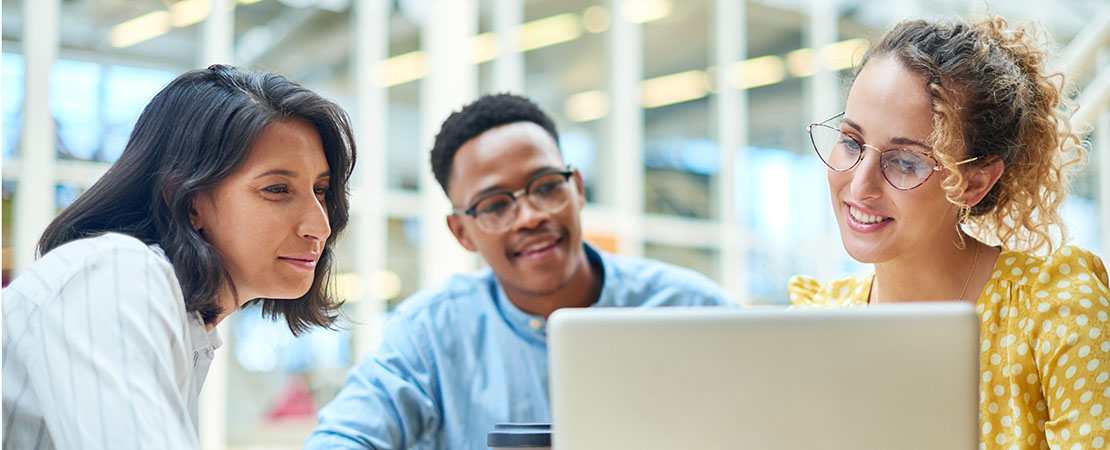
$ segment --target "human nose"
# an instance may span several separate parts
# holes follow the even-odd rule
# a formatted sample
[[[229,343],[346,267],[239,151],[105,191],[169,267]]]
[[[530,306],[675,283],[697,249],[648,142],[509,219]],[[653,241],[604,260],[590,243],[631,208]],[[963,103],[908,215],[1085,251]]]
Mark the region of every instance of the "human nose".
[[[326,208],[326,203],[312,195],[311,202],[302,208],[302,216],[299,222],[297,232],[300,237],[311,240],[323,241],[329,237],[331,232],[330,222]]]
[[[868,146],[864,146],[860,161],[854,169],[852,175],[851,188],[853,193],[857,199],[862,200],[881,196],[882,190],[882,184],[886,182],[883,177],[881,165],[881,152],[873,147]],[[870,148],[874,153],[869,154],[866,150]]]
[[[527,195],[516,198],[517,217],[514,221],[513,230],[526,229],[532,229],[536,228],[548,219],[549,214],[540,210],[533,205],[530,198]]]

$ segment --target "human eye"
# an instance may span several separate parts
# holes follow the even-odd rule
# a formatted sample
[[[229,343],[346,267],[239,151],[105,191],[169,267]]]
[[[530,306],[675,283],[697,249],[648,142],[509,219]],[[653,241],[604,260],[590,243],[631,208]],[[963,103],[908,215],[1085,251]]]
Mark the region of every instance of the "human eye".
[[[837,145],[845,151],[850,154],[855,155],[861,152],[861,146],[856,140],[845,134],[841,132]]]
[[[542,196],[550,195],[557,190],[562,180],[544,180],[544,181],[535,185],[532,190],[532,194]]]
[[[887,164],[901,174],[919,176],[923,174],[929,170],[928,164],[918,155],[905,151],[893,151],[888,159]]]
[[[262,188],[263,191],[270,194],[284,194],[289,192],[288,186],[283,184],[279,184],[277,185],[273,185]]]
[[[329,186],[325,184],[326,185],[319,185],[314,187],[313,190],[316,195],[321,196],[325,195],[326,194],[329,187]]]
[[[506,195],[498,195],[489,197],[480,201],[476,208],[476,214],[483,215],[483,214],[496,216],[501,214],[508,210],[511,205],[511,199]]]

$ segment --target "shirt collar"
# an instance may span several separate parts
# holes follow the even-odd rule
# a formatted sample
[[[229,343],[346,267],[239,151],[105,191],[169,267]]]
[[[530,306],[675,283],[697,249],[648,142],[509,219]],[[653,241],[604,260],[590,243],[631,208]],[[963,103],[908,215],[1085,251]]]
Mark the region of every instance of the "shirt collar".
[[[188,326],[190,330],[192,350],[195,351],[206,348],[213,351],[222,346],[222,340],[216,327],[213,327],[210,331],[206,329],[206,324],[199,312],[195,311],[189,314]],[[172,266],[173,264],[159,244],[152,244],[147,246]]]
[[[520,335],[541,344],[546,343],[546,330],[547,320],[541,316],[525,312],[515,305],[507,296],[502,286],[497,280],[496,275],[491,273],[495,285],[496,303],[502,315],[509,325]],[[612,272],[611,262],[589,244],[583,243],[588,262],[591,266],[598,265],[602,268],[602,288],[598,298],[591,306],[614,306],[614,289],[609,281]]]
[[[190,330],[192,350],[197,351],[206,349],[212,351],[216,350],[222,346],[222,340],[217,327],[213,327],[210,331],[206,329],[206,325],[200,313],[195,311],[191,313],[188,321]]]

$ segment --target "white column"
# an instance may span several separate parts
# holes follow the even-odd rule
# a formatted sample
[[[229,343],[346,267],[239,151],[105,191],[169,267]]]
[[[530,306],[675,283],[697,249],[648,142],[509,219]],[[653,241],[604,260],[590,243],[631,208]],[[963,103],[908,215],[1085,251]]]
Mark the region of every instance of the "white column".
[[[604,182],[610,182],[614,209],[621,224],[618,240],[618,248],[621,253],[639,257],[644,251],[643,223],[644,209],[644,168],[643,164],[644,122],[640,87],[643,77],[643,46],[641,25],[627,20],[623,12],[633,0],[609,0],[610,8],[613,12],[612,27],[610,32],[609,87],[611,94],[611,113],[609,117],[609,143],[611,176]]]
[[[55,215],[56,201],[55,187],[56,137],[56,128],[49,104],[49,84],[51,68],[57,57],[59,45],[59,28],[60,0],[24,0],[23,53],[25,60],[22,144],[20,149],[21,167],[14,207],[14,276],[18,276],[34,261],[37,242],[45,228]]]
[[[350,79],[355,98],[354,115],[354,128],[358,149],[358,158],[353,179],[351,234],[357,249],[355,267],[361,287],[355,314],[355,322],[369,325],[354,327],[353,355],[356,362],[380,345],[385,308],[384,300],[374,295],[377,289],[369,284],[376,273],[386,268],[388,216],[386,211],[387,123],[387,89],[372,81],[372,64],[388,57],[390,1],[386,0],[358,0],[354,5],[352,25],[352,58]]]
[[[1095,126],[1095,141],[1092,147],[1097,156],[1099,162],[1097,176],[1099,183],[1099,193],[1098,198],[1100,215],[1101,245],[1101,255],[1104,260],[1110,258],[1110,106],[1104,106]],[[1110,63],[1110,50],[1103,50],[1099,55],[1096,67],[1108,67]]]
[[[809,80],[810,107],[807,119],[813,122],[821,120],[835,113],[838,105],[837,74],[829,69],[824,49],[837,40],[838,11],[835,0],[811,0],[808,35],[810,48],[812,48],[812,63],[816,73]],[[827,208],[821,216],[824,223],[824,238],[816,256],[819,260],[831,262],[824,264],[818,264],[817,277],[823,281],[831,279],[834,275],[835,266],[831,263],[837,250],[841,246],[834,213]]]
[[[199,67],[205,68],[213,64],[233,64],[232,58],[234,41],[234,0],[211,0],[212,5],[208,17],[202,24],[202,44],[198,60]]]
[[[493,21],[494,31],[498,36],[498,40],[501,46],[501,51],[498,57],[493,62],[493,92],[500,92],[523,93],[524,85],[524,74],[523,55],[520,50],[519,37],[516,31],[523,21],[524,15],[523,0],[494,0]]]
[[[429,152],[442,123],[451,112],[474,100],[477,93],[477,67],[469,62],[469,52],[460,51],[460,43],[468,42],[477,32],[478,15],[477,0],[429,0],[421,37],[426,60],[427,74],[421,82],[420,100],[422,113],[421,123],[422,147],[413,150],[421,153],[421,175],[419,185],[423,203],[422,224],[422,239],[420,251],[421,283],[425,286],[443,281],[452,274],[473,270],[476,258],[460,246],[451,234],[446,224],[446,215],[450,212],[451,206],[432,174],[429,157]]]
[[[718,69],[716,83],[716,124],[719,149],[718,175],[716,187],[720,229],[719,277],[724,288],[737,300],[746,300],[748,296],[745,251],[749,232],[737,218],[737,214],[745,212],[749,208],[747,198],[750,193],[736,185],[735,164],[738,158],[743,164],[747,164],[746,149],[748,138],[748,101],[747,92],[738,88],[732,81],[735,77],[732,68],[747,57],[746,20],[746,3],[734,0],[716,0],[714,13],[715,25],[715,48],[714,63]]]
[[[199,435],[201,447],[207,450],[222,450],[227,448],[228,434],[227,426],[228,414],[229,356],[234,352],[234,343],[231,332],[231,320],[224,320],[216,328],[224,342],[224,346],[216,351],[200,395],[199,404]],[[201,25],[202,30],[201,49],[197,57],[198,66],[203,68],[216,63],[231,64],[234,34],[234,0],[211,0],[212,4],[207,18]]]

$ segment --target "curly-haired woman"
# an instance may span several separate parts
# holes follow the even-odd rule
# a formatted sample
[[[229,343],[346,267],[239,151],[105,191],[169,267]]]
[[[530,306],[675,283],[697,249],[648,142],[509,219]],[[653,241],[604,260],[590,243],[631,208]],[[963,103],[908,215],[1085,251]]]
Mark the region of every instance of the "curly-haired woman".
[[[981,320],[980,448],[1102,448],[1110,438],[1110,306],[1106,268],[1096,255],[1074,246],[1055,248],[1064,236],[1059,210],[1067,189],[1067,173],[1084,155],[1079,138],[1070,129],[1061,103],[1064,99],[1062,76],[1046,71],[1044,43],[1034,28],[1011,26],[998,17],[969,22],[906,21],[898,25],[867,52],[853,82],[844,113],[809,128],[815,150],[828,167],[829,185],[843,244],[853,259],[874,265],[874,273],[821,284],[801,275],[790,280],[789,291],[795,307],[858,306],[880,303],[959,300],[974,303]]]

